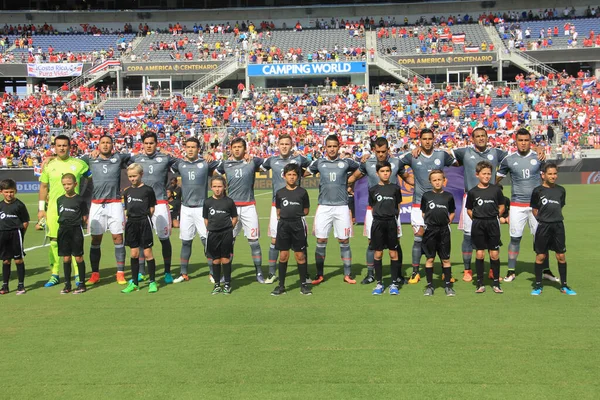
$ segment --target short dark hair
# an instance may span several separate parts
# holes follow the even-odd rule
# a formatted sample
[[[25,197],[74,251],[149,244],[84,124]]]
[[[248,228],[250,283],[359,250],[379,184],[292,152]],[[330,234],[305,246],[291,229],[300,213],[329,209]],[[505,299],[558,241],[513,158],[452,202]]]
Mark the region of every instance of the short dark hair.
[[[224,177],[220,175],[216,175],[211,178],[211,185],[212,187],[212,183],[216,181],[219,181],[223,183],[224,187],[227,187],[227,183],[225,178]]]
[[[425,134],[431,133],[433,137],[435,135],[433,131],[434,130],[432,130],[428,128],[425,128],[420,131],[419,138],[423,138],[421,137]]]
[[[246,140],[241,137],[235,137],[231,142],[230,146],[234,146],[233,145],[238,143],[242,143],[242,144],[245,150],[247,147]]]
[[[476,168],[476,173],[478,173],[482,171],[484,169],[490,169],[490,171],[493,171],[493,167],[491,163],[487,161],[481,161],[477,163]]]
[[[62,181],[64,179],[71,179],[75,184],[77,181],[77,180],[74,174],[70,173],[66,173],[62,175],[61,180]]]
[[[387,160],[383,160],[385,161],[377,162],[376,167],[376,172],[380,172],[378,171],[382,168],[388,167],[391,171],[391,165],[389,161]]]
[[[142,143],[148,138],[153,138],[157,144],[158,142],[158,138],[156,133],[151,131],[147,131],[143,134],[142,139]]]
[[[520,128],[516,133],[516,136],[520,136],[519,135],[531,137],[531,133],[528,130],[524,128]]]
[[[200,142],[197,138],[193,137],[191,137],[185,140],[185,144],[188,144],[186,143],[191,142],[197,144],[198,148],[200,148]]]
[[[389,144],[387,139],[384,137],[377,137],[374,142],[374,145],[378,147],[385,146],[389,148]]]
[[[283,139],[290,139],[293,145],[293,141],[294,142],[290,134],[285,133],[280,135],[279,134],[278,141],[279,142]]]
[[[102,134],[104,135],[100,136],[99,140],[100,142],[103,138],[107,138],[112,142],[110,143],[114,143],[114,141],[113,137],[108,135],[109,134]]]
[[[16,191],[17,190],[17,186],[15,181],[12,179],[5,179],[1,181],[0,182],[0,190],[8,190],[12,189]]]
[[[557,164],[550,162],[546,163],[542,166],[542,172],[545,173],[550,169],[553,168],[557,170],[558,172],[558,168]]]
[[[297,175],[300,176],[299,165],[295,163],[289,163],[284,167],[283,172],[284,176],[285,175],[289,172],[292,171],[296,172]]]
[[[331,134],[325,138],[325,144],[329,141],[334,141],[338,143],[339,146],[339,139],[337,135]]]
[[[71,139],[66,135],[62,134],[55,137],[54,144],[56,144],[56,141],[59,140],[65,140],[67,141],[69,146],[71,146]]]
[[[474,129],[471,133],[471,137],[474,137],[475,132],[479,131],[483,131],[487,136],[487,132],[485,128],[483,127],[478,127]]]

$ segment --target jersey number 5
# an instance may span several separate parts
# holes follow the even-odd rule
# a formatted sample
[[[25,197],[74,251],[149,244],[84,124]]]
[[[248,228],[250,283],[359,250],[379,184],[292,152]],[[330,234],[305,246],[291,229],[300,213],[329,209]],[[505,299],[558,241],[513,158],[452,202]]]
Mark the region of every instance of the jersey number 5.
[[[108,170],[107,165],[103,165],[102,167],[103,173],[107,174],[108,172]]]

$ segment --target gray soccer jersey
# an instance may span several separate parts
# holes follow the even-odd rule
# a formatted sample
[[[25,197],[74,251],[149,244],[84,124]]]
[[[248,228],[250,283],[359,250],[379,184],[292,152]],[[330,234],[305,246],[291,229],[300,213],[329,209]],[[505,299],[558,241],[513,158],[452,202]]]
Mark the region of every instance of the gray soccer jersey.
[[[454,157],[453,157],[444,151],[438,150],[434,150],[430,156],[425,155],[423,152],[416,158],[413,157],[411,153],[406,153],[401,156],[400,159],[403,165],[408,166],[413,170],[415,184],[413,198],[413,204],[420,204],[423,193],[433,189],[429,181],[429,173],[435,169],[442,169],[445,167],[451,166],[455,161]]]
[[[130,163],[137,163],[143,166],[143,175],[142,179],[143,183],[151,187],[155,193],[157,201],[167,201],[166,190],[168,179],[168,174],[170,169],[179,159],[160,152],[155,152],[151,157],[143,153],[138,154],[131,157]]]
[[[92,175],[93,186],[92,201],[100,203],[103,201],[111,201],[120,200],[120,196],[121,170],[126,167],[130,159],[130,154],[124,154],[116,153],[107,158],[100,156],[94,160],[87,155],[80,158],[88,165]]]
[[[278,191],[287,185],[283,176],[283,169],[287,164],[292,163],[299,165],[303,169],[307,169],[311,163],[303,156],[291,156],[286,159],[280,156],[271,156],[265,160],[261,168],[265,170],[265,171],[272,170],[272,181],[273,197],[272,202],[275,203],[275,196]],[[301,175],[299,178],[298,185],[301,185]]]
[[[497,169],[503,159],[507,156],[507,152],[497,148],[487,148],[484,152],[479,152],[474,146],[452,149],[452,154],[460,164],[464,166],[464,179],[465,193],[479,184],[479,180],[476,175],[476,165],[481,161],[486,161],[492,164],[492,178],[491,183],[495,182]]]
[[[255,174],[260,168],[264,161],[262,158],[254,157],[250,162],[233,160],[226,160],[221,162],[217,168],[218,172],[226,175],[227,181],[227,196],[234,200],[236,205],[249,205],[255,203],[254,190]]]
[[[213,162],[209,163],[202,158],[200,158],[192,162],[185,160],[179,160],[172,166],[172,170],[181,176],[182,190],[182,205],[188,207],[202,207],[206,198],[207,198],[209,178],[220,162]]]
[[[360,164],[359,169],[362,174],[367,176],[368,182],[368,189],[378,184],[380,180],[377,174],[376,169],[377,159],[375,156],[371,156],[366,162]],[[398,176],[402,176],[405,172],[405,167],[403,163],[397,158],[393,157],[388,157],[387,161],[389,161],[391,165],[392,171],[390,178],[390,183],[400,185],[399,181]]]
[[[314,174],[320,173],[319,189],[318,204],[336,206],[348,204],[347,182],[348,176],[359,168],[359,164],[355,161],[348,158],[331,160],[325,157],[312,161],[309,167],[310,172]]]
[[[527,155],[522,156],[517,152],[505,157],[501,164],[498,172],[498,176],[505,177],[510,171],[511,177],[511,202],[520,203],[519,205],[528,206],[530,202],[533,189],[541,184],[541,168],[543,163],[538,160],[537,153],[530,151]]]

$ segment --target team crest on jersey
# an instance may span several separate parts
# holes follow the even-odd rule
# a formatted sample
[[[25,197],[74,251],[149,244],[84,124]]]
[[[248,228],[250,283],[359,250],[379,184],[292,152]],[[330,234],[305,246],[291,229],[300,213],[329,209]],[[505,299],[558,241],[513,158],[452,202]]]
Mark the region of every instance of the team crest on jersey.
[[[344,163],[340,161],[338,164],[337,164],[339,168],[343,168],[344,167]]]
[[[70,167],[72,171],[76,171],[76,167],[77,166],[73,165]]]
[[[439,159],[435,159],[434,162],[435,165],[438,166],[442,163],[441,162]]]
[[[117,158],[114,157],[110,159],[110,162],[114,164],[115,163],[118,161]]]
[[[292,164],[297,164],[297,161],[295,160],[290,160],[289,163]],[[277,162],[276,163],[277,165]]]
[[[204,164],[203,163],[199,163],[198,166],[199,170],[200,169],[204,168]]]
[[[537,163],[538,163],[536,159],[533,159],[530,161],[531,165],[537,165]]]
[[[161,161],[162,163],[162,157],[159,157],[155,160],[160,163]]]
[[[494,156],[491,154],[490,153],[487,157],[487,159],[491,161],[492,160],[494,159]]]

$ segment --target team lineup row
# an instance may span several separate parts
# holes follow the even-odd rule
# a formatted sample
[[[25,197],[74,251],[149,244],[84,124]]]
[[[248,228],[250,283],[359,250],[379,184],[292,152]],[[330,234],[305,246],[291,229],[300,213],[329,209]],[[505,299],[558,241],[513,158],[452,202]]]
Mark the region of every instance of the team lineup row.
[[[420,132],[420,145],[414,152],[391,158],[386,138],[377,138],[372,145],[374,155],[360,163],[348,158],[339,158],[339,139],[335,136],[326,137],[326,156],[309,163],[304,157],[292,154],[293,140],[288,134],[278,137],[279,155],[265,159],[246,156],[246,142],[239,137],[231,141],[231,159],[217,162],[199,157],[199,141],[193,137],[186,141],[184,160],[157,151],[157,136],[151,132],[144,135],[142,153],[131,156],[113,152],[113,139],[108,136],[101,137],[98,150],[80,159],[70,157],[70,139],[65,136],[56,137],[54,144],[56,156],[46,164],[42,172],[38,219],[46,218],[50,248],[49,256],[52,274],[45,287],[59,284],[59,266],[61,259],[65,268],[65,293],[71,292],[71,272],[78,283],[75,293],[84,293],[87,285],[99,281],[100,249],[103,234],[110,230],[114,244],[118,282],[124,285],[125,245],[131,248],[132,278],[123,292],[138,291],[139,280],[149,279],[151,292],[157,291],[151,229],[155,230],[161,243],[165,283],[188,281],[187,269],[195,236],[199,235],[205,248],[211,276],[217,293],[231,291],[231,255],[235,238],[243,230],[249,242],[258,282],[265,283],[281,282],[273,294],[285,290],[284,281],[290,247],[294,252],[299,265],[306,266],[306,248],[297,233],[303,231],[306,241],[306,225],[303,219],[288,222],[280,216],[283,205],[289,206],[290,200],[282,198],[277,208],[277,196],[281,190],[304,191],[284,176],[286,165],[299,184],[302,175],[319,174],[319,194],[314,223],[316,277],[309,282],[312,286],[322,282],[327,239],[332,228],[339,243],[345,282],[352,284],[357,282],[351,274],[352,256],[349,241],[352,231],[352,221],[348,206],[348,193],[356,180],[366,176],[370,193],[383,187],[398,193],[393,196],[374,196],[365,218],[366,232],[370,242],[367,257],[368,273],[362,283],[377,283],[374,294],[384,293],[381,275],[382,246],[391,250],[393,282],[389,292],[396,295],[399,282],[403,279],[398,271],[402,261],[402,253],[395,236],[395,247],[389,234],[392,227],[373,229],[384,221],[374,211],[380,197],[400,197],[398,178],[414,186],[413,205],[411,218],[414,234],[410,283],[419,283],[421,256],[425,254],[428,285],[424,294],[433,294],[430,277],[433,264],[432,250],[442,258],[447,293],[453,295],[445,242],[448,237],[442,228],[434,235],[427,218],[429,196],[440,194],[435,182],[444,180],[437,171],[453,165],[464,165],[465,194],[459,227],[464,233],[462,247],[464,268],[463,281],[473,280],[471,266],[472,250],[476,249],[477,291],[483,292],[483,252],[489,250],[495,291],[500,293],[498,247],[493,246],[496,229],[498,216],[486,216],[488,222],[483,229],[475,210],[483,198],[476,198],[470,210],[468,193],[485,185],[478,170],[482,161],[489,163],[488,186],[501,193],[491,182],[499,181],[510,172],[512,183],[508,269],[504,282],[515,280],[516,261],[525,224],[534,234],[538,228],[537,209],[532,209],[530,202],[535,191],[542,183],[543,157],[531,150],[531,136],[527,130],[519,130],[516,135],[518,151],[510,155],[498,148],[488,148],[486,131],[480,127],[472,132],[473,145],[446,152],[434,150],[434,132],[426,129]],[[269,226],[269,274],[264,278],[262,272],[262,255],[253,189],[255,171],[272,169],[273,201]],[[170,218],[166,195],[166,185],[170,169],[181,176],[182,196],[180,229],[181,249],[181,275],[174,280],[171,271]],[[90,250],[91,278],[85,283],[85,263],[83,259],[83,239],[79,247],[77,230],[66,222],[77,216],[77,212],[69,217],[65,213],[78,209],[73,204],[78,197],[79,183],[83,177],[93,179],[94,186],[91,206],[78,211],[81,217],[76,226],[85,218],[92,238]],[[548,269],[547,250],[536,255],[536,282],[533,294],[541,294],[541,276],[561,283],[563,293],[574,294],[567,284],[563,245],[555,242],[544,245],[557,253],[560,281]],[[15,259],[19,276],[19,292],[25,292],[19,267],[22,255],[3,253],[5,286],[2,291],[7,293],[11,259]],[[231,227],[231,244],[225,228],[211,231],[210,222],[214,216],[229,215]],[[128,217],[125,224],[121,202],[120,177],[122,168],[127,168],[131,186],[123,192]],[[229,198],[234,205],[234,211],[219,213],[217,208],[207,209],[208,204],[227,202]],[[301,267],[302,293],[310,293],[306,270]],[[214,175],[227,177],[227,181],[217,178],[212,182],[213,196],[207,200],[209,177]],[[148,215],[131,214],[138,203],[144,203]],[[292,237],[278,238],[278,224],[287,224],[284,233],[293,233]],[[556,238],[554,231],[547,232],[545,227],[539,231],[547,238]],[[401,234],[395,218],[384,218],[387,223],[394,222],[396,232]],[[223,186],[221,196],[214,190],[219,184]],[[224,276],[225,287],[220,286],[221,271]],[[544,181],[544,185],[556,186],[553,182]],[[5,195],[4,207],[11,204]],[[484,244],[473,239],[487,238]],[[389,173],[389,179],[381,179],[384,173]],[[156,204],[145,203],[152,200],[151,191]],[[379,237],[380,232],[388,232],[387,236]],[[397,203],[392,211],[398,215]],[[502,211],[499,203],[495,212]]]

